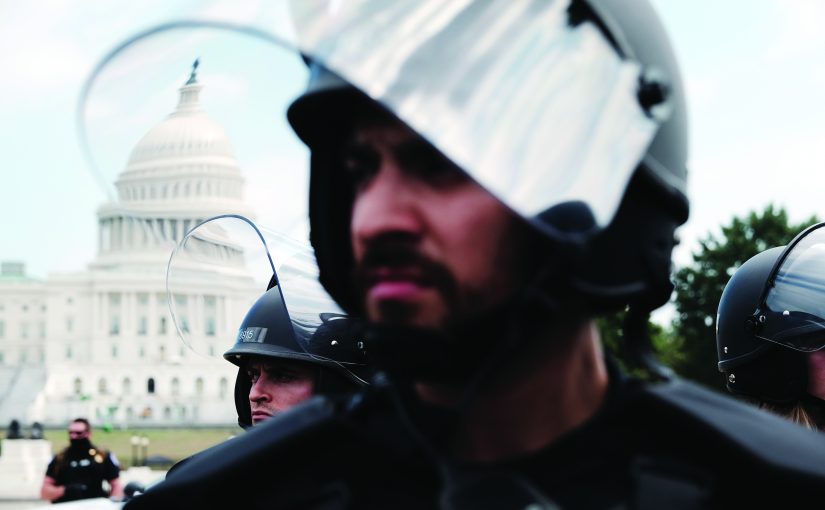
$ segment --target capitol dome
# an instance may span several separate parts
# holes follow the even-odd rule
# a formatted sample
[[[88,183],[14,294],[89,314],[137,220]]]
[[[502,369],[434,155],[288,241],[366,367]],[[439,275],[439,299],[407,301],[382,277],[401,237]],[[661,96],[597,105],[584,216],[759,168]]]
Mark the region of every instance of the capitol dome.
[[[139,202],[143,204],[163,202],[174,202],[210,199],[241,201],[243,180],[228,137],[223,128],[200,109],[199,96],[202,86],[196,81],[196,65],[189,79],[180,89],[180,98],[176,110],[147,133],[133,149],[125,169],[115,183],[120,201],[131,203]]]
[[[102,205],[98,211],[99,225],[99,265],[168,259],[169,249],[181,241],[186,233],[203,220],[222,214],[239,214],[254,219],[254,213],[243,201],[243,177],[226,132],[200,108],[199,97],[202,86],[197,82],[196,72],[198,65],[196,60],[188,81],[179,89],[180,97],[176,109],[146,134],[135,146],[125,168],[115,181],[119,200]]]

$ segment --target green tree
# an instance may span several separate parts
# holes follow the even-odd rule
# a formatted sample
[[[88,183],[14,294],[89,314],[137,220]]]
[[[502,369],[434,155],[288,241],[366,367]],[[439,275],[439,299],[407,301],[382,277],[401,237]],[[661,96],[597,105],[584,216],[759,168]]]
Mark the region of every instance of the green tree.
[[[799,224],[790,225],[786,210],[769,204],[762,213],[752,212],[743,218],[734,217],[730,223],[721,227],[721,235],[708,234],[700,243],[700,249],[693,254],[693,264],[678,271],[675,276],[675,304],[677,315],[673,323],[673,337],[671,346],[682,354],[672,359],[672,366],[680,375],[721,391],[725,388],[718,369],[715,339],[715,326],[717,307],[724,287],[736,269],[751,257],[769,248],[787,244],[804,228],[818,221],[815,216]]]
[[[628,355],[624,342],[624,337],[622,326],[625,316],[625,312],[619,312],[614,314],[598,319],[597,324],[599,328],[602,342],[606,350],[625,372],[641,378],[648,378],[650,374],[633,362]],[[671,367],[676,366],[683,361],[684,354],[679,350],[679,345],[673,341],[673,337],[670,331],[655,323],[648,321],[648,328],[653,350],[656,354],[658,359],[665,365]]]

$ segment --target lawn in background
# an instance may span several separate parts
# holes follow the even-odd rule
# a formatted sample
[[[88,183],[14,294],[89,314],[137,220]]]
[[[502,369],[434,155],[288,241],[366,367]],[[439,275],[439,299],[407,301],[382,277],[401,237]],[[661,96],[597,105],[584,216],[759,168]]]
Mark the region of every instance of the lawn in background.
[[[146,437],[149,441],[147,452],[147,457],[162,456],[171,459],[173,463],[226,440],[231,436],[240,434],[244,431],[238,427],[228,427],[224,428],[168,429],[143,429],[115,430],[108,431],[102,428],[93,428],[92,442],[99,447],[115,452],[123,468],[133,466],[133,451],[131,441],[133,436]],[[68,437],[66,429],[50,430],[44,432],[44,437],[52,442],[52,450],[55,454],[68,445]],[[137,456],[142,457],[142,452],[139,448]],[[170,464],[157,466],[164,468],[168,468]]]

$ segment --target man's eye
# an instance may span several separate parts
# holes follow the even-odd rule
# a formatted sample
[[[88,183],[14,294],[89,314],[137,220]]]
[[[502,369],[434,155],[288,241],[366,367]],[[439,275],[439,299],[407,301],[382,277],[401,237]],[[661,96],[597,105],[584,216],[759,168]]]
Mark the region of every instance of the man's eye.
[[[253,384],[258,380],[259,376],[259,371],[247,370],[247,374],[249,378],[249,379]]]
[[[267,373],[268,376],[271,380],[282,383],[286,383],[294,381],[296,378],[294,374],[288,371],[284,370],[276,369],[268,370]]]
[[[413,154],[406,154],[402,155],[407,171],[423,182],[427,182],[433,184],[448,185],[465,181],[466,177],[462,170],[444,156],[434,150],[423,150]]]
[[[357,188],[364,186],[376,173],[379,165],[379,157],[375,152],[363,147],[350,147],[344,151],[343,158],[343,168],[354,187]]]

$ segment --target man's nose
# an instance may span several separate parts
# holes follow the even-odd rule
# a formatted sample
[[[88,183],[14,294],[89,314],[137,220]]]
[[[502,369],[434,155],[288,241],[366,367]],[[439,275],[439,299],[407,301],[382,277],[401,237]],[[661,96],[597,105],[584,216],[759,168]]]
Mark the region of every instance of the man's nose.
[[[271,396],[267,390],[266,392],[266,386],[264,383],[265,378],[261,376],[253,383],[249,393],[249,398],[250,402],[265,402],[271,400]]]
[[[416,190],[420,185],[407,175],[395,162],[389,161],[384,163],[369,183],[358,192],[354,201],[351,223],[351,232],[355,248],[385,234],[405,234],[409,236],[420,235],[422,224],[419,195]]]

